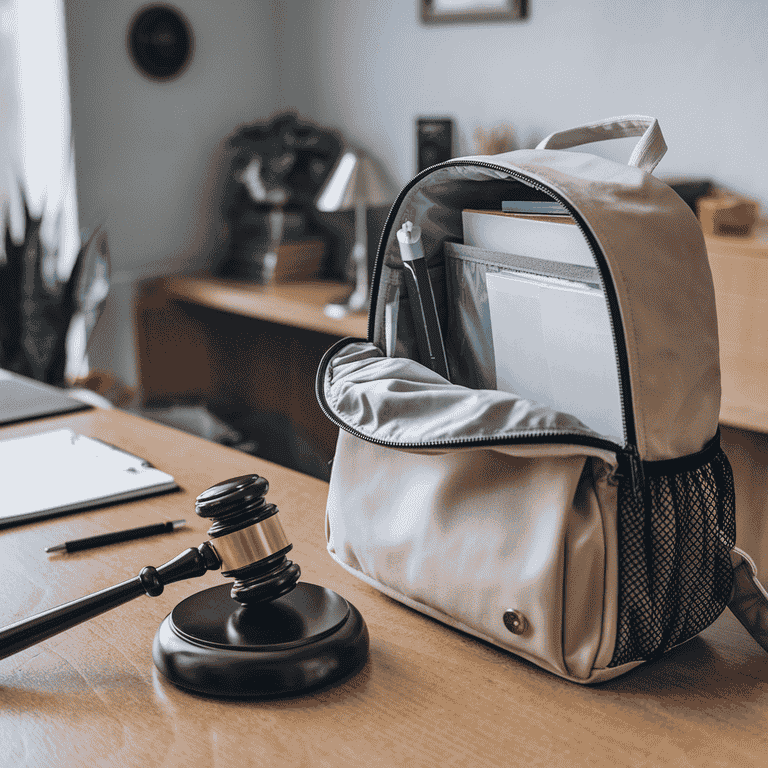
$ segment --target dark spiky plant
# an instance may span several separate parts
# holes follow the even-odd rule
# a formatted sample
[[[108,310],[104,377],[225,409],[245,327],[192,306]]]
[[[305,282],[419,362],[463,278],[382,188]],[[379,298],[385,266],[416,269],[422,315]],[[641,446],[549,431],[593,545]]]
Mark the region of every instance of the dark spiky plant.
[[[58,385],[65,384],[66,348],[67,334],[75,314],[82,309],[82,298],[87,292],[87,262],[89,258],[89,248],[95,236],[81,246],[69,277],[63,281],[54,269],[59,253],[47,251],[41,236],[42,217],[32,217],[25,194],[22,189],[21,195],[24,211],[24,235],[19,243],[11,235],[9,217],[6,212],[4,239],[5,247],[5,261],[0,263],[0,367],[45,382]]]

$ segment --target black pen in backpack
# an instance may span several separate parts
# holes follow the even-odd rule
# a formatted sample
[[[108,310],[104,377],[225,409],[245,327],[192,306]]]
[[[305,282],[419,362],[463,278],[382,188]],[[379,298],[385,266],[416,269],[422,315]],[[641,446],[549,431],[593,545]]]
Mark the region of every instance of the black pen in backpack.
[[[434,296],[421,240],[421,229],[410,221],[406,221],[397,233],[397,237],[404,268],[405,283],[412,314],[415,334],[421,362],[443,377],[449,379],[447,361]]]

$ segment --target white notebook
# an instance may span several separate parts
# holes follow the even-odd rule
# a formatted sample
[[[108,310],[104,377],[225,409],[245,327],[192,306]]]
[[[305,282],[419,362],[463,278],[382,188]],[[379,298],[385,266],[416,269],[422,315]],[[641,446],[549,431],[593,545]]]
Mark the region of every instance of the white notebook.
[[[573,415],[597,433],[618,441],[623,437],[622,417],[617,365],[606,303],[602,291],[587,285],[549,278],[505,272],[487,272],[486,276],[498,389],[516,394]]]
[[[3,499],[0,505],[0,527],[39,519],[164,492],[179,488],[172,476],[153,467],[144,460],[101,441],[80,435],[69,429],[61,429],[40,434],[0,441],[0,483],[3,489]]]
[[[594,258],[585,238],[572,218],[568,216],[530,216],[497,211],[467,210],[462,211],[464,244],[490,250],[515,254],[528,257],[562,262],[590,267],[596,267]]]

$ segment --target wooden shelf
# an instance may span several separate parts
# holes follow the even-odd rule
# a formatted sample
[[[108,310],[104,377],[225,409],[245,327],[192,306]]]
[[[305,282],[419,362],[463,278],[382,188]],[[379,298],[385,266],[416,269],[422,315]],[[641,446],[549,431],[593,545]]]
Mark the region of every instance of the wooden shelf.
[[[315,375],[324,352],[340,337],[367,337],[367,316],[361,313],[334,320],[323,313],[326,304],[342,302],[352,289],[339,283],[318,280],[265,286],[198,275],[163,278],[144,282],[138,291],[136,309],[140,391],[145,406],[199,402],[259,444],[259,455],[267,459],[326,479],[339,430],[322,414],[314,393]]]
[[[223,311],[288,326],[339,336],[367,337],[367,314],[357,314],[338,319],[329,317],[322,312],[326,304],[343,301],[352,289],[342,284],[328,281],[316,281],[288,283],[271,286],[261,286],[250,283],[218,279],[207,276],[176,276],[163,280],[163,290],[170,299],[180,300]]]

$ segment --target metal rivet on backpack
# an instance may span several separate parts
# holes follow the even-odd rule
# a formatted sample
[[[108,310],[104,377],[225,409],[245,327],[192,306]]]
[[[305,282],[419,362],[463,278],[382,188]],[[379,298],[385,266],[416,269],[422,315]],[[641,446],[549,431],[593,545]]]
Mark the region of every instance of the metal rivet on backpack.
[[[514,634],[523,634],[527,627],[527,622],[525,617],[521,612],[510,609],[503,614],[503,621],[506,628]]]

